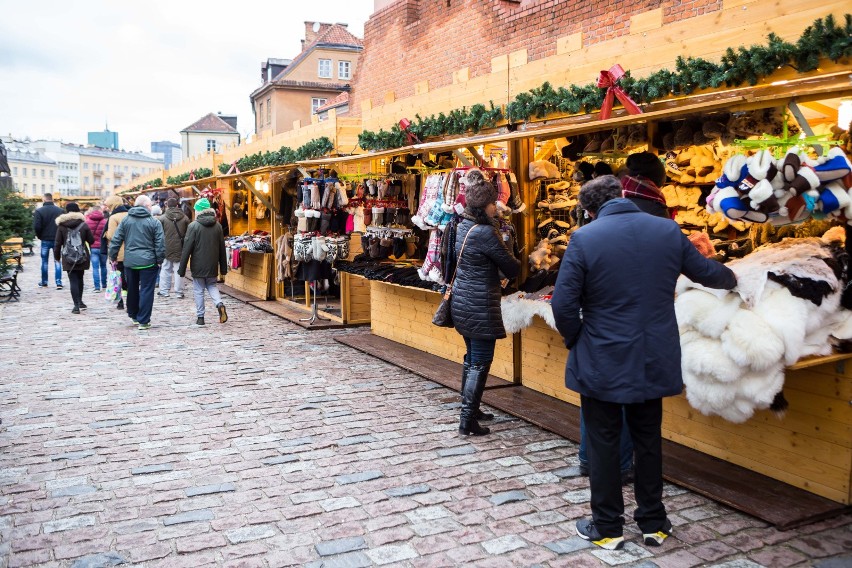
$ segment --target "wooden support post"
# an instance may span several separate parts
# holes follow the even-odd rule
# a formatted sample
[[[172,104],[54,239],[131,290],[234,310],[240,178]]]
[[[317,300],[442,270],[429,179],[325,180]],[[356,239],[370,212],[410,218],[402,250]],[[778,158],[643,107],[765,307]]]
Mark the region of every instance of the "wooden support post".
[[[466,167],[473,167],[471,163],[463,153],[458,150],[453,150],[453,153],[460,162]]]
[[[261,201],[267,209],[272,210],[272,206],[266,197],[261,193],[257,191],[252,183],[243,176],[238,177],[251,193]]]
[[[487,163],[484,158],[478,152],[473,146],[466,146],[466,149],[473,155],[475,159],[478,163],[479,167],[486,167]]]
[[[521,270],[519,281],[525,280],[529,272],[528,258],[529,250],[536,242],[534,213],[537,196],[532,184],[528,179],[529,164],[534,154],[535,143],[532,138],[517,139],[508,143],[509,160],[518,182],[520,197],[527,206],[526,214],[518,217],[519,224],[517,228],[518,245],[521,251]]]

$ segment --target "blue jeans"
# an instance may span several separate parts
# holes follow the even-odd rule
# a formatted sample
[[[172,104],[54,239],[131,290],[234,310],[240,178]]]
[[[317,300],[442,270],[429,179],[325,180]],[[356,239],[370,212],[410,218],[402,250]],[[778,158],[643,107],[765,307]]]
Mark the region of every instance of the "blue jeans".
[[[154,299],[154,290],[159,267],[155,266],[142,269],[136,269],[125,267],[124,274],[127,280],[127,294],[126,305],[128,316],[139,323],[144,324],[150,323]]]
[[[496,339],[474,339],[463,336],[467,351],[465,357],[465,361],[472,365],[490,365],[493,361],[496,343]]]
[[[633,444],[624,414],[624,409],[622,406],[623,422],[620,443],[620,457],[621,471],[625,471],[633,468]],[[581,464],[588,467],[589,463],[587,450],[588,440],[582,408],[581,407],[580,430],[581,440],[578,457]]]
[[[92,273],[93,277],[94,288],[99,289],[106,287],[107,267],[107,255],[99,252],[100,251],[92,251],[91,256]]]
[[[48,260],[53,258],[53,252],[55,241],[41,241],[41,284],[47,285],[48,277]],[[57,286],[62,285],[62,272],[61,263],[54,261],[55,275],[55,282]]]

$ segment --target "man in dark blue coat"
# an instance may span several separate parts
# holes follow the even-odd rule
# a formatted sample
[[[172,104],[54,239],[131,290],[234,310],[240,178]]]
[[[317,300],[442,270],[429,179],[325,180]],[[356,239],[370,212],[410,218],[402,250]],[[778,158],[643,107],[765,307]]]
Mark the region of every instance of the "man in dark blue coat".
[[[680,273],[709,288],[731,289],[737,285],[735,276],[726,266],[702,257],[673,221],[649,215],[623,197],[620,182],[613,176],[602,176],[584,185],[579,195],[580,204],[596,220],[574,232],[560,267],[552,302],[556,325],[570,351],[566,369],[566,387],[580,393],[588,433],[592,519],[577,521],[577,535],[609,550],[623,547],[623,496],[621,492],[619,442],[622,425],[622,407],[635,448],[635,518],[647,545],[659,545],[673,531],[662,502],[662,458],[661,443],[662,397],[678,395],[682,389],[680,340],[674,308],[675,285]]]

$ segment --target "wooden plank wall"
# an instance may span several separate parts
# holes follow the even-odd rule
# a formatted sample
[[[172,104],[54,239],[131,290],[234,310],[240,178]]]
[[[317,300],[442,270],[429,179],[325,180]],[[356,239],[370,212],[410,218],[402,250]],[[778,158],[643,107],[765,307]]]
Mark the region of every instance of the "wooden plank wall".
[[[273,254],[269,253],[246,253],[242,254],[242,265],[240,271],[230,270],[225,276],[225,284],[231,287],[263,300],[269,298],[271,289]]]
[[[344,272],[340,272],[341,280],[341,306],[343,323],[351,324],[360,323],[369,323],[371,318],[371,290],[370,281],[361,276]]]
[[[704,416],[690,406],[684,395],[664,399],[663,437],[667,439],[844,504],[852,504],[850,481],[852,474],[852,408],[849,403],[852,398],[852,363],[838,362],[787,372],[784,391],[790,407],[782,419],[767,411],[759,411],[747,423],[735,424],[718,417]],[[579,395],[564,387],[564,368],[568,352],[557,333],[536,317],[533,325],[521,332],[522,385],[579,406]]]
[[[765,43],[767,34],[773,31],[786,41],[793,41],[817,18],[832,14],[842,22],[843,15],[849,11],[849,3],[844,1],[790,0],[761,1],[755,0],[723,0],[722,10],[663,25],[658,9],[631,17],[630,34],[606,42],[583,46],[580,34],[556,38],[557,55],[529,62],[525,50],[495,56],[492,60],[492,73],[469,79],[466,68],[453,72],[453,84],[432,90],[428,90],[428,84],[421,86],[414,96],[398,99],[392,96],[387,98],[388,102],[367,100],[361,103],[364,130],[374,130],[390,127],[402,117],[413,118],[416,113],[425,116],[479,103],[505,104],[519,93],[539,86],[546,80],[556,87],[574,83],[583,85],[592,82],[601,70],[618,63],[637,77],[642,77],[662,68],[673,69],[677,56],[698,56],[717,61],[727,47]]]
[[[437,292],[371,281],[371,327],[374,334],[458,363],[463,361],[465,350],[463,339],[455,330],[435,326],[431,322],[440,300],[440,296]],[[513,336],[497,341],[494,361],[490,373],[500,378],[511,381],[515,375],[513,349]]]

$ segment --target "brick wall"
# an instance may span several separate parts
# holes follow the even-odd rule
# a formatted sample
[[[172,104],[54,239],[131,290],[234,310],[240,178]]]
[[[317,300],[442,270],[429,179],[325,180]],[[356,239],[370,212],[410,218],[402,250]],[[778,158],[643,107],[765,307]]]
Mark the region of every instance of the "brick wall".
[[[374,13],[365,25],[364,36],[365,47],[353,85],[352,102],[353,114],[360,114],[361,100],[370,99],[375,107],[382,104],[386,92],[393,91],[397,99],[414,95],[415,83],[428,79],[430,90],[451,84],[453,72],[468,66],[470,78],[490,73],[492,57],[527,48],[529,61],[556,55],[556,38],[580,32],[585,47],[629,33],[630,16],[662,7],[663,23],[683,19],[721,9],[722,0],[401,0]]]

